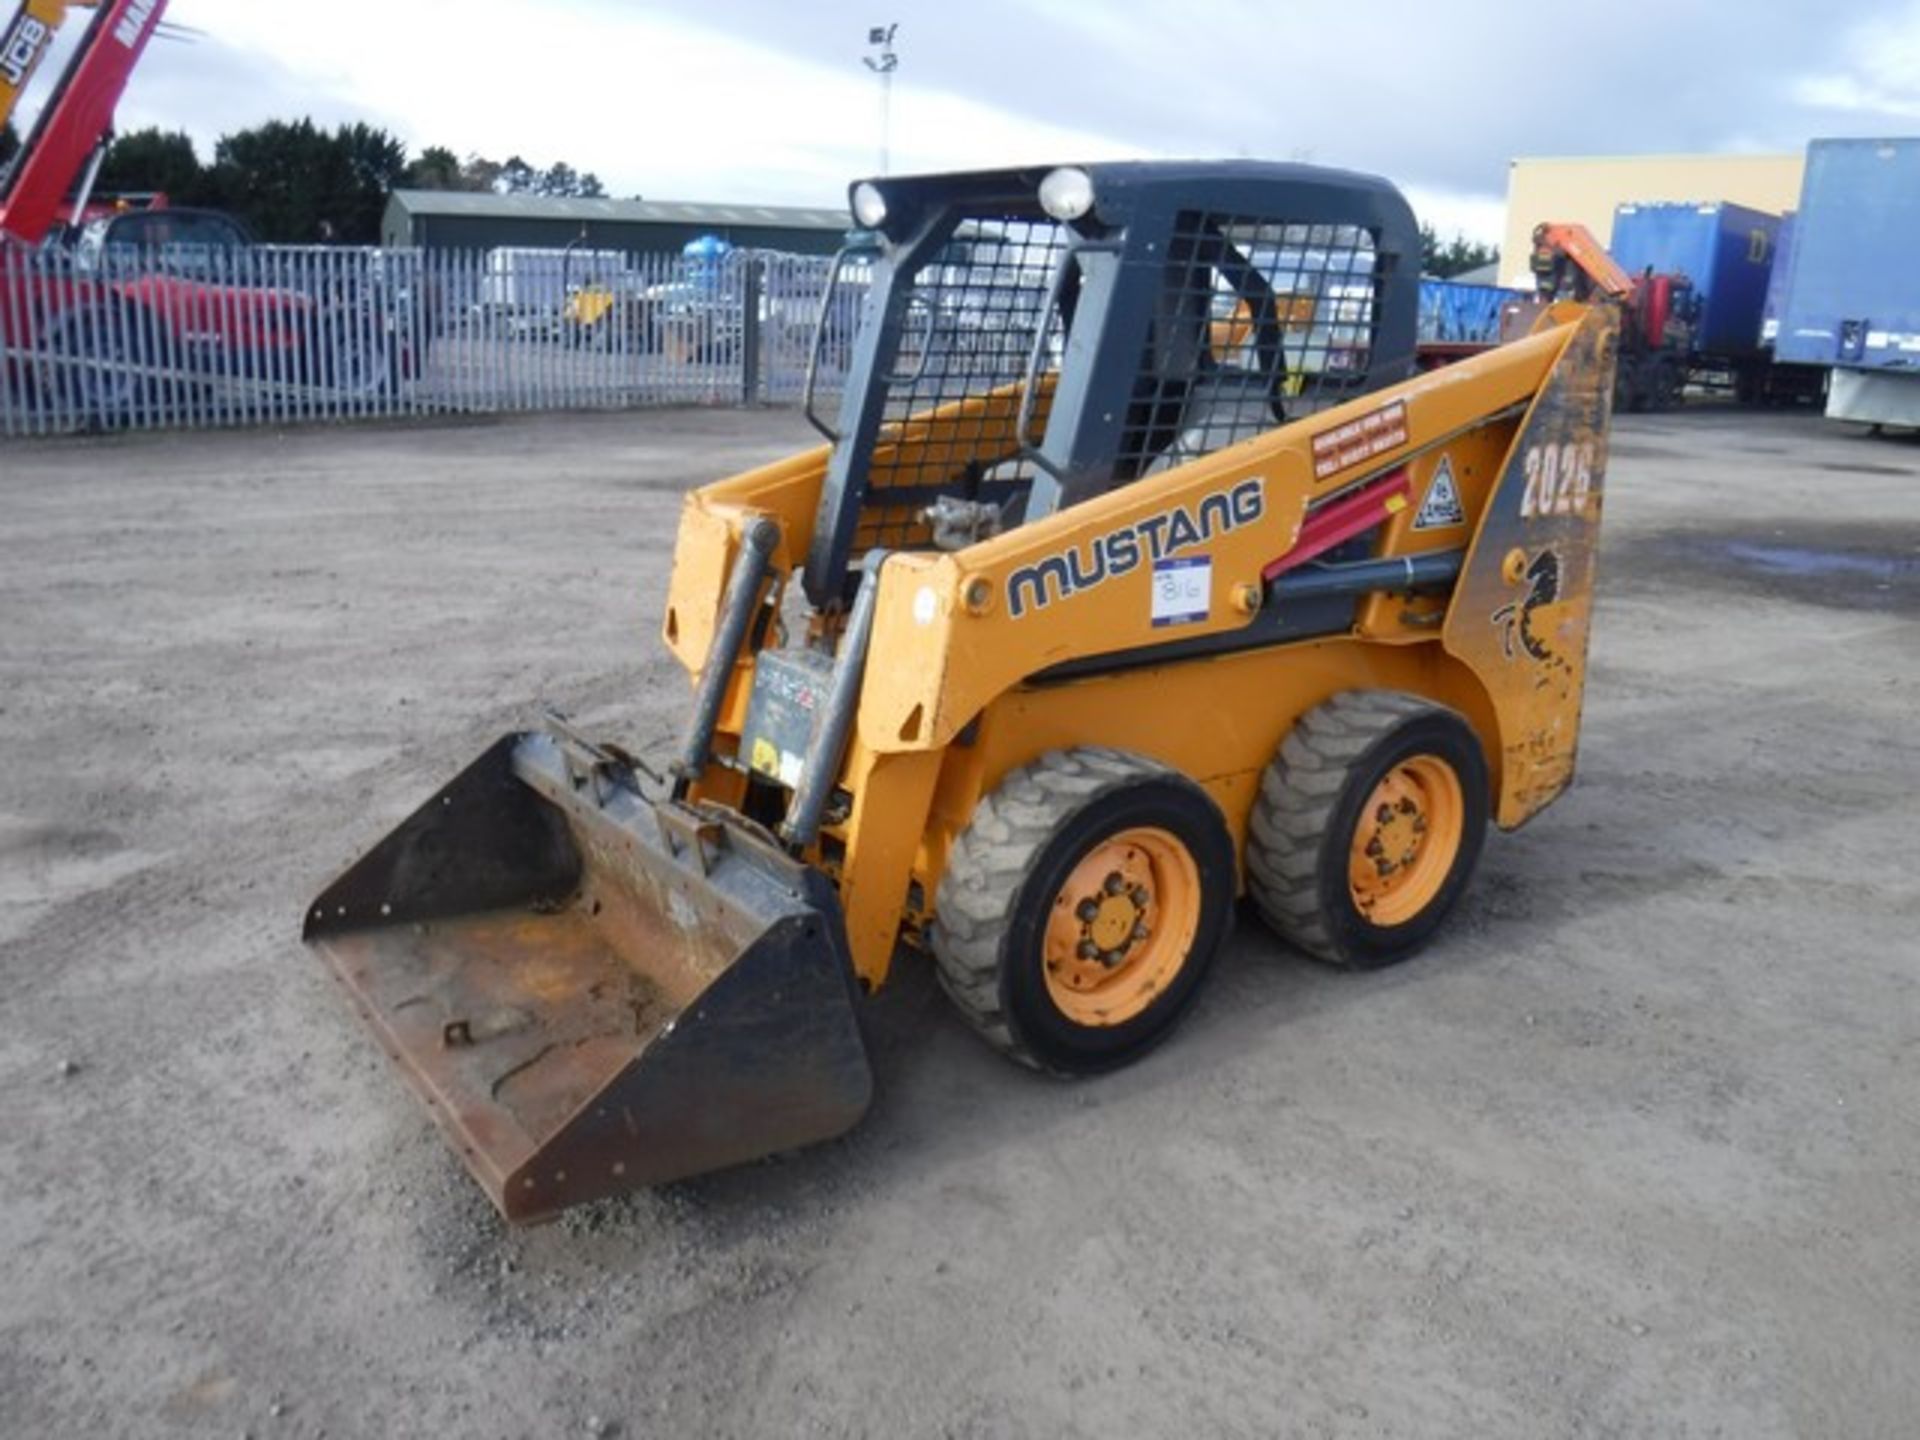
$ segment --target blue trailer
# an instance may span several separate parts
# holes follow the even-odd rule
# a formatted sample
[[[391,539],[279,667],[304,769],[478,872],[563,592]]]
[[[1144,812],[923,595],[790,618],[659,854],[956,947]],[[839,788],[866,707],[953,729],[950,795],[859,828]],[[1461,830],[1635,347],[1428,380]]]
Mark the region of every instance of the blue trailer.
[[[1776,352],[1796,232],[1796,211],[1783,215],[1775,238],[1773,260],[1763,309],[1759,340],[1763,364],[1742,369],[1739,377],[1741,399],[1771,405],[1823,403],[1826,394],[1827,368],[1781,360]]]
[[[1418,339],[1423,343],[1492,345],[1499,344],[1502,308],[1509,302],[1523,297],[1523,292],[1492,286],[1437,279],[1421,279],[1419,289]]]
[[[1627,273],[1681,275],[1691,284],[1689,357],[1694,364],[1735,370],[1758,362],[1762,317],[1780,217],[1726,202],[1623,204],[1616,209],[1609,251]]]
[[[1810,145],[1774,354],[1781,361],[1833,367],[1826,411],[1830,417],[1881,424],[1920,425],[1920,139],[1815,140]]]
[[[1449,363],[1500,344],[1503,312],[1511,303],[1528,298],[1524,292],[1494,286],[1428,278],[1420,280],[1417,337],[1417,363],[1422,370]]]
[[[1762,348],[1772,351],[1776,349],[1792,257],[1796,227],[1796,211],[1782,215],[1775,238],[1773,260],[1763,307],[1760,340]]]

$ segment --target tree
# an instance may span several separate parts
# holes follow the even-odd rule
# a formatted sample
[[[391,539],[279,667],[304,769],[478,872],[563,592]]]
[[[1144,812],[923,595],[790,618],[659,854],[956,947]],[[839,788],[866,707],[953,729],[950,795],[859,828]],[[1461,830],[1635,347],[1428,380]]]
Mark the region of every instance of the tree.
[[[453,151],[444,147],[428,147],[407,165],[402,181],[405,186],[418,189],[452,191],[469,188],[464,182],[465,178],[460,160]]]
[[[334,197],[334,222],[344,243],[377,243],[388,194],[399,184],[407,165],[406,145],[383,130],[361,123],[341,127],[333,139],[344,165],[345,190]]]
[[[103,193],[156,191],[165,193],[174,203],[197,203],[207,198],[208,178],[190,137],[182,131],[164,132],[156,127],[127,133],[112,140],[102,165],[96,188]]]
[[[1497,248],[1477,241],[1469,241],[1457,230],[1452,239],[1442,244],[1432,226],[1423,222],[1419,229],[1422,251],[1422,274],[1438,278],[1448,278],[1497,261],[1499,253]]]
[[[493,187],[503,194],[518,194],[535,193],[539,176],[532,166],[520,156],[514,154],[501,164]]]
[[[475,153],[468,156],[462,167],[463,188],[479,192],[497,192],[501,190],[500,179],[502,168],[501,164]]]
[[[418,189],[594,198],[605,196],[604,184],[591,172],[579,172],[562,160],[543,170],[517,155],[501,163],[473,153],[462,162],[446,147],[428,147],[404,169],[401,184]]]
[[[264,240],[297,243],[329,239],[358,244],[376,243],[387,194],[402,180],[407,168],[405,146],[384,131],[356,122],[328,134],[304,118],[296,122],[272,121],[222,137],[217,146],[210,188],[217,202],[246,219]]]
[[[600,181],[592,172],[578,173],[566,162],[557,162],[534,181],[534,192],[542,195],[583,198],[601,198],[605,193]]]
[[[603,184],[593,172],[578,172],[566,161],[558,161],[543,171],[517,154],[498,164],[475,154],[470,156],[463,169],[463,176],[474,183],[461,188],[486,189],[502,194],[590,198],[599,198],[605,195]]]

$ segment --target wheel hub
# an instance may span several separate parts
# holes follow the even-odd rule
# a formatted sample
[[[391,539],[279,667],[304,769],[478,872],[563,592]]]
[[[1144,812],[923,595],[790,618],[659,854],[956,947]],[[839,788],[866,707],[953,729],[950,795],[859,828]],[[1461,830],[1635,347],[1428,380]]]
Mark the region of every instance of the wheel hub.
[[[1363,805],[1353,834],[1349,867],[1349,889],[1356,908],[1375,925],[1401,924],[1417,915],[1442,889],[1461,845],[1464,823],[1464,799],[1458,778],[1450,766],[1435,756],[1419,754],[1397,763],[1381,777]]]
[[[1198,872],[1184,847],[1166,831],[1143,827],[1121,833],[1095,846],[1076,866],[1056,896],[1045,936],[1044,953],[1047,986],[1056,1004],[1081,1023],[1115,1024],[1144,1009],[1183,964],[1198,911]]]

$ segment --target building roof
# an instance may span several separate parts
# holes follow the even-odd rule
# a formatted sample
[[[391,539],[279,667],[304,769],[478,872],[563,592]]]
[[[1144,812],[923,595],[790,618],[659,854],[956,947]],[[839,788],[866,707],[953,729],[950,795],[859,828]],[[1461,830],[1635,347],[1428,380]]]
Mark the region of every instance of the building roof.
[[[393,190],[389,201],[412,215],[650,224],[687,224],[704,227],[751,226],[844,231],[851,222],[846,209],[761,205],[748,203],[718,204],[665,201],[567,198],[519,194],[405,189]]]
[[[1500,260],[1495,260],[1450,277],[1455,283],[1494,286],[1499,285]]]

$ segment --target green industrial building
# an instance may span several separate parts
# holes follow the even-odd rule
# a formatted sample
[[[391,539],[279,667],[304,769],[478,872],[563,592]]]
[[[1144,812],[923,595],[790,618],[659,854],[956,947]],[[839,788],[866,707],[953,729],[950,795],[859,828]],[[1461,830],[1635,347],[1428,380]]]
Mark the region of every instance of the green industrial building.
[[[558,248],[577,242],[592,249],[678,254],[687,242],[702,236],[718,236],[736,247],[827,255],[836,252],[851,222],[845,209],[733,204],[701,204],[666,201],[562,198],[526,195],[402,189],[391,193],[382,222],[383,246],[487,250],[503,247]]]

